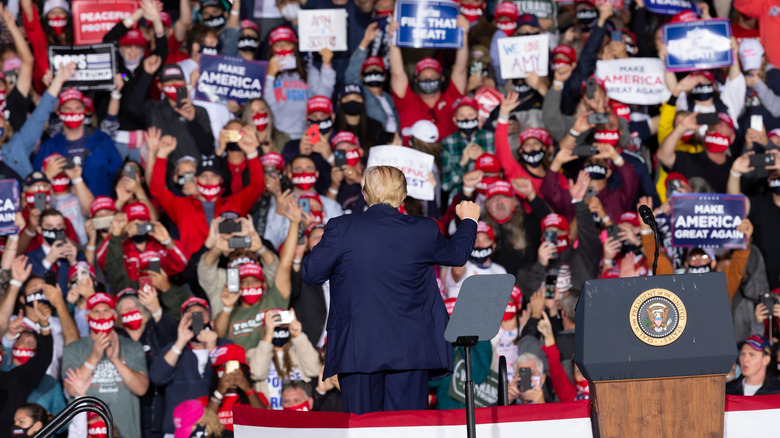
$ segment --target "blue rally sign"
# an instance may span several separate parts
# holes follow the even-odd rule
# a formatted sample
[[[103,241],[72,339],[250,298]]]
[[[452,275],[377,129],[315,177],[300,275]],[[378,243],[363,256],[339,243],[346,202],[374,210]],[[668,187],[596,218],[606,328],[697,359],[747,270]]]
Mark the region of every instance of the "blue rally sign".
[[[700,10],[695,2],[688,0],[646,0],[646,6],[649,11],[656,14],[667,15],[674,15],[689,10],[693,11],[698,15],[700,14]]]
[[[733,65],[733,55],[731,47],[731,27],[728,19],[712,19],[675,23],[668,23],[663,26],[663,39],[667,47],[666,67],[670,71],[686,71],[716,68]]]
[[[395,44],[399,47],[424,48],[459,49],[463,44],[463,30],[457,26],[457,17],[459,13],[459,6],[451,1],[418,1],[400,0],[396,2],[395,13],[395,19],[399,24],[399,28],[395,34]]]
[[[741,195],[713,194],[676,194],[671,197],[672,219],[671,227],[672,235],[672,247],[692,247],[733,248],[744,249],[747,243],[745,235],[735,229],[746,215],[745,197]]]
[[[201,55],[199,70],[200,74],[195,94],[195,99],[217,103],[227,103],[230,99],[242,104],[248,100],[262,97],[263,91],[263,82],[266,76],[267,62],[263,61],[248,61],[238,57],[231,57],[219,55]]]
[[[19,185],[16,180],[11,179],[7,180],[0,180],[0,235],[7,235],[16,234],[19,230],[15,224],[17,212],[20,210],[20,202]]]

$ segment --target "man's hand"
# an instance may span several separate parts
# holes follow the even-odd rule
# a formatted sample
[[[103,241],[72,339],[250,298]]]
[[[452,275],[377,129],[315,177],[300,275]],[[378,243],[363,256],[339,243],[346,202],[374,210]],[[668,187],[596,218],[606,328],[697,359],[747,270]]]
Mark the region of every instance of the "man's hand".
[[[557,252],[557,245],[553,243],[549,242],[542,242],[537,251],[538,261],[541,266],[546,267],[549,265],[550,260],[556,256]]]
[[[743,174],[753,171],[755,168],[750,165],[750,156],[754,154],[754,151],[750,151],[738,157],[733,163],[731,167],[731,171],[736,173]]]
[[[152,271],[146,271],[145,273],[152,278],[152,284],[157,291],[164,293],[170,290],[171,285],[170,284],[169,277],[163,268],[159,273]]]
[[[471,218],[478,221],[480,214],[480,207],[476,203],[469,201],[461,201],[456,207],[456,213],[458,217],[462,220],[467,218]]]
[[[289,309],[293,316],[293,321],[289,325],[289,330],[291,338],[297,338],[302,332],[302,325],[295,315],[294,309]]]
[[[64,381],[65,385],[69,386],[73,392],[71,395],[75,397],[81,397],[86,395],[90,387],[92,378],[91,373],[86,379],[82,379],[79,368],[73,369],[70,368],[66,371]]]
[[[752,223],[749,219],[745,218],[737,227],[737,230],[745,234],[749,246],[753,234],[754,227]]]
[[[181,100],[181,107],[173,107],[174,111],[176,112],[186,120],[191,123],[194,120],[196,113],[195,107],[191,103],[189,98],[185,98]]]
[[[499,115],[507,116],[516,108],[520,105],[519,94],[513,90],[508,93],[506,97],[502,97],[499,111]]]
[[[463,187],[466,188],[475,189],[477,184],[482,180],[484,172],[480,170],[473,170],[475,171],[470,171],[464,174],[462,180]]]
[[[525,196],[528,201],[532,201],[536,198],[536,193],[533,187],[532,181],[528,178],[516,178],[511,180],[511,184],[514,190],[518,192]]]
[[[203,330],[197,335],[197,340],[205,345],[207,350],[212,351],[216,348],[217,340],[218,336],[216,332],[212,330]]]
[[[160,143],[157,154],[157,158],[166,158],[173,152],[174,152],[177,146],[177,139],[170,135],[166,135],[161,138]]]
[[[110,342],[108,346],[105,351],[107,357],[111,362],[115,364],[119,359],[119,344],[117,332],[113,330],[107,336]]]
[[[227,287],[224,287],[220,295],[220,298],[224,308],[233,308],[239,300],[241,293],[232,293],[228,291]]]
[[[603,258],[606,260],[614,260],[617,254],[620,250],[622,246],[622,242],[618,239],[612,237],[608,237],[606,241],[603,246]]]
[[[192,318],[191,313],[185,313],[181,319],[178,326],[177,331],[177,338],[176,345],[178,349],[184,348],[187,344],[194,336],[194,335],[191,329],[192,322]]]
[[[571,197],[572,201],[577,202],[582,201],[584,197],[586,191],[591,179],[587,172],[582,169],[579,173],[576,183],[573,180],[569,179],[569,190]]]
[[[105,333],[95,333],[95,338],[94,340],[92,352],[88,360],[90,363],[99,361],[108,347],[110,341],[109,336]]]
[[[143,62],[144,71],[148,74],[155,75],[157,71],[162,65],[162,58],[158,55],[150,55],[145,58]]]
[[[15,258],[12,262],[11,269],[11,278],[22,283],[26,282],[30,275],[31,274],[32,264],[28,264],[28,257],[25,255],[20,255]]]
[[[545,286],[543,283],[531,296],[529,302],[529,306],[531,313],[531,317],[541,319],[544,311],[545,304],[545,300],[544,296],[545,292]]]

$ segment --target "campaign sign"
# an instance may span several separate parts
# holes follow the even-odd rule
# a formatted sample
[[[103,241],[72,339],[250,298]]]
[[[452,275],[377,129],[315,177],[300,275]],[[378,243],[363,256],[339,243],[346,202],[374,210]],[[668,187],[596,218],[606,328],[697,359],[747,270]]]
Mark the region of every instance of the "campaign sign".
[[[745,197],[741,195],[713,194],[676,194],[671,197],[672,219],[671,227],[673,247],[696,247],[735,248],[744,249],[747,245],[745,234],[735,229],[746,215]]]
[[[663,39],[667,47],[666,67],[670,71],[686,71],[716,68],[733,65],[733,56],[731,46],[731,27],[728,19],[712,19],[675,23],[668,23],[663,26]]]
[[[519,0],[515,1],[520,15],[525,14],[531,14],[541,19],[555,19],[557,15],[557,8],[554,0]]]
[[[75,62],[77,67],[74,77],[63,85],[63,89],[72,87],[81,90],[113,90],[116,71],[115,48],[113,43],[106,44],[81,45],[73,46],[49,46],[48,51],[50,67],[54,75],[63,66]]]
[[[347,51],[347,13],[345,9],[324,9],[314,10],[304,9],[299,12],[298,20],[299,40],[299,50],[302,52],[318,52],[325,48],[335,51]]]
[[[459,6],[454,2],[445,0],[441,1],[434,0],[424,1],[398,0],[395,6],[395,20],[400,26],[395,33],[395,44],[399,47],[424,48],[459,49],[463,44],[463,30],[457,26],[457,17],[459,13]]]
[[[608,4],[612,6],[614,8],[620,10],[618,9],[623,9],[624,5],[624,0],[595,0],[594,5],[598,6],[602,4]]]
[[[416,199],[426,201],[434,200],[434,188],[428,178],[433,170],[434,160],[433,156],[407,147],[399,146],[387,145],[385,146],[375,146],[371,148],[369,157],[366,168],[379,165],[386,165],[396,167],[404,173],[407,181],[407,195]]]
[[[478,103],[478,115],[480,120],[480,124],[484,124],[494,109],[500,105],[503,96],[496,88],[492,87],[483,86],[476,91],[474,96]]]
[[[534,72],[540,76],[547,76],[548,71],[549,51],[549,36],[546,34],[536,35],[522,36],[498,39],[498,45],[501,76],[506,79],[521,78],[527,77],[530,72]]]
[[[19,230],[15,224],[16,218],[16,214],[20,209],[20,200],[19,185],[17,181],[12,179],[0,180],[0,235],[7,235],[16,234]]]
[[[653,13],[663,15],[674,15],[689,10],[694,11],[698,16],[701,12],[696,2],[689,0],[646,0],[645,3],[647,9]]]
[[[201,55],[199,67],[200,73],[195,94],[195,99],[217,103],[226,103],[230,100],[234,100],[241,105],[248,100],[262,97],[262,85],[266,75],[267,61],[249,61],[239,57],[232,57],[220,55]]]
[[[670,93],[665,83],[663,62],[657,58],[627,58],[602,61],[597,61],[596,77],[604,81],[607,95],[610,99],[629,104],[651,105],[660,104],[668,100]]]
[[[107,32],[111,29],[120,21],[130,16],[138,7],[138,0],[74,0],[72,6],[74,34],[75,45],[95,44],[103,42],[103,38]]]

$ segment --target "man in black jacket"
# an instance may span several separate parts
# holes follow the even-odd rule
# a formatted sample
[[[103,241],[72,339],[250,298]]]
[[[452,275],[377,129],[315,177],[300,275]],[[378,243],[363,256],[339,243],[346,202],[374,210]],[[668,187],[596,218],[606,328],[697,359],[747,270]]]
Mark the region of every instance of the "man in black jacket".
[[[726,394],[733,395],[745,395],[749,396],[756,395],[780,394],[780,380],[772,374],[767,372],[767,366],[769,365],[771,357],[771,349],[769,344],[766,339],[761,336],[756,335],[752,335],[743,342],[739,344],[739,363],[742,375],[737,379],[726,384]]]

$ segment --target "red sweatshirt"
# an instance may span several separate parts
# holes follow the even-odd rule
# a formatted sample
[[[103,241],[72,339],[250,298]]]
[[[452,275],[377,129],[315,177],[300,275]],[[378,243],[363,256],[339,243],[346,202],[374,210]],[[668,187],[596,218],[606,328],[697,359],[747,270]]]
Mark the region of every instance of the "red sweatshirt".
[[[49,69],[48,52],[48,44],[47,39],[42,27],[38,11],[36,7],[32,7],[32,19],[28,21],[23,11],[21,13],[23,24],[27,38],[33,50],[33,54],[35,59],[33,71],[33,86],[40,95],[46,89],[42,81],[45,72]]]
[[[768,61],[775,66],[780,65],[780,45],[773,42],[780,33],[780,0],[734,0],[733,7],[746,16],[758,19],[761,42],[765,50]]]
[[[175,245],[173,249],[169,250],[154,239],[150,237],[144,251],[140,251],[130,239],[125,239],[122,243],[122,249],[125,268],[129,278],[133,281],[138,281],[141,271],[148,269],[150,259],[156,257],[160,259],[160,266],[170,277],[184,271],[187,265],[188,259],[184,254],[181,242],[173,240]],[[103,242],[98,249],[97,256],[97,263],[100,268],[105,270],[105,261],[108,247],[111,236],[110,234]]]
[[[155,163],[151,180],[150,188],[151,194],[154,199],[177,226],[179,231],[181,241],[184,247],[185,254],[188,258],[200,249],[209,233],[209,225],[201,202],[196,196],[180,197],[173,194],[166,186],[166,168],[168,160],[158,158]],[[247,161],[250,174],[250,180],[249,185],[239,192],[226,197],[218,197],[215,204],[215,217],[226,211],[236,212],[239,216],[246,216],[262,195],[264,190],[264,181],[263,168],[259,156]]]

